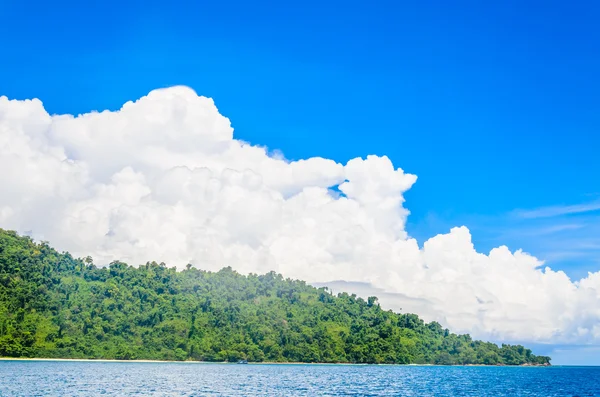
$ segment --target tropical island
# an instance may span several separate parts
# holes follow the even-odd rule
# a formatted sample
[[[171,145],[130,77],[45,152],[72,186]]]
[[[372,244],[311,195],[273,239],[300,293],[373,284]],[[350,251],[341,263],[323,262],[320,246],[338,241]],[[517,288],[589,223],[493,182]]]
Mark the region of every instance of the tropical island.
[[[0,230],[0,357],[8,357],[170,360],[276,362],[474,365],[549,365],[550,357],[533,355],[531,350],[519,345],[498,345],[473,339],[468,335],[453,334],[436,322],[426,323],[416,315],[382,310],[375,297],[365,299],[345,293],[334,295],[326,288],[315,288],[302,281],[287,279],[276,273],[242,275],[227,267],[217,272],[201,271],[189,265],[182,271],[153,262],[136,267],[117,261],[106,267],[96,267],[90,257],[78,259],[67,253],[59,253],[45,242],[37,243],[12,231]]]

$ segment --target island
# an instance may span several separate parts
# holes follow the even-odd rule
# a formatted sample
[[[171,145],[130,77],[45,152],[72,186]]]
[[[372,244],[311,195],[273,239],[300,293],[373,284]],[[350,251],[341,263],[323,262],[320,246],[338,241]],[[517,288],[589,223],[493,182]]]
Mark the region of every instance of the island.
[[[15,232],[0,229],[0,357],[202,361],[242,363],[265,362],[469,365],[550,365],[550,357],[536,355],[521,345],[496,344],[472,339],[469,335],[456,335],[436,322],[426,323],[415,314],[395,312],[381,308],[376,297],[361,298],[347,293],[332,294],[327,288],[316,288],[303,281],[288,279],[277,273],[240,275],[228,266],[217,272],[202,271],[190,265],[180,271],[163,263],[150,262],[137,267],[115,260],[106,267],[96,266],[90,257],[77,259],[68,253],[59,253],[46,242],[36,242]]]

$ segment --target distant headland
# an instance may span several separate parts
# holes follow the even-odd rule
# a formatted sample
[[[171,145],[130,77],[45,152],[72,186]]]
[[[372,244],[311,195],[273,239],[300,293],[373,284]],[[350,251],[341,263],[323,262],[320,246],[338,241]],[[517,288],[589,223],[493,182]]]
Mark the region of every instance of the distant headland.
[[[0,229],[0,356],[18,358],[36,357],[74,359],[194,361],[209,362],[295,363],[490,365],[549,366],[550,357],[536,355],[521,345],[498,345],[473,339],[468,335],[453,334],[436,322],[426,323],[416,315],[382,310],[374,296],[366,299],[344,293],[333,295],[325,288],[315,288],[302,281],[287,279],[273,272],[262,275],[240,275],[229,267],[216,272],[202,271],[190,266],[182,271],[153,262],[137,267],[116,261],[105,267],[96,267],[91,258],[75,259],[68,253],[59,253],[46,243],[37,243],[14,232]]]

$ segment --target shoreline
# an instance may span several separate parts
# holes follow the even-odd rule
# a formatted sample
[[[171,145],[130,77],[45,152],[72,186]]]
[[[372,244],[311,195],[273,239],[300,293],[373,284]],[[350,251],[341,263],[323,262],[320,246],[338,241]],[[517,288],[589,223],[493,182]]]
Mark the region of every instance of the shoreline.
[[[271,362],[267,361],[261,362],[249,362],[246,364],[240,364],[233,362],[200,361],[188,360],[185,361],[163,360],[137,359],[133,360],[80,358],[56,358],[0,357],[0,361],[34,361],[57,362],[88,362],[111,363],[167,363],[190,364],[217,364],[240,365],[330,365],[363,366],[371,365],[384,366],[421,366],[425,367],[434,366],[461,367],[550,367],[553,365],[526,364],[518,365],[496,365],[474,364],[458,364],[448,365],[426,364],[394,364],[356,363],[345,363],[291,362]]]

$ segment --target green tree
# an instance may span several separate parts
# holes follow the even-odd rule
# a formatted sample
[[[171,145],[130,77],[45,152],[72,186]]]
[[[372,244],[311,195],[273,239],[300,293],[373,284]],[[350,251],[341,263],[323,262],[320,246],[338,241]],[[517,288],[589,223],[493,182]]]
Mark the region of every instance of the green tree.
[[[0,356],[81,358],[231,361],[246,359],[250,361],[305,362],[399,363],[545,365],[551,361],[549,357],[535,355],[523,346],[503,345],[474,341],[467,335],[455,335],[436,322],[426,323],[415,314],[402,314],[382,310],[375,297],[364,299],[342,292],[335,296],[326,288],[315,288],[302,281],[287,279],[276,273],[240,275],[228,266],[215,273],[200,270],[189,265],[181,272],[163,263],[149,262],[137,268],[116,260],[107,267],[96,267],[91,258],[77,259],[66,253],[58,253],[45,242],[36,243],[13,232],[0,229]]]

